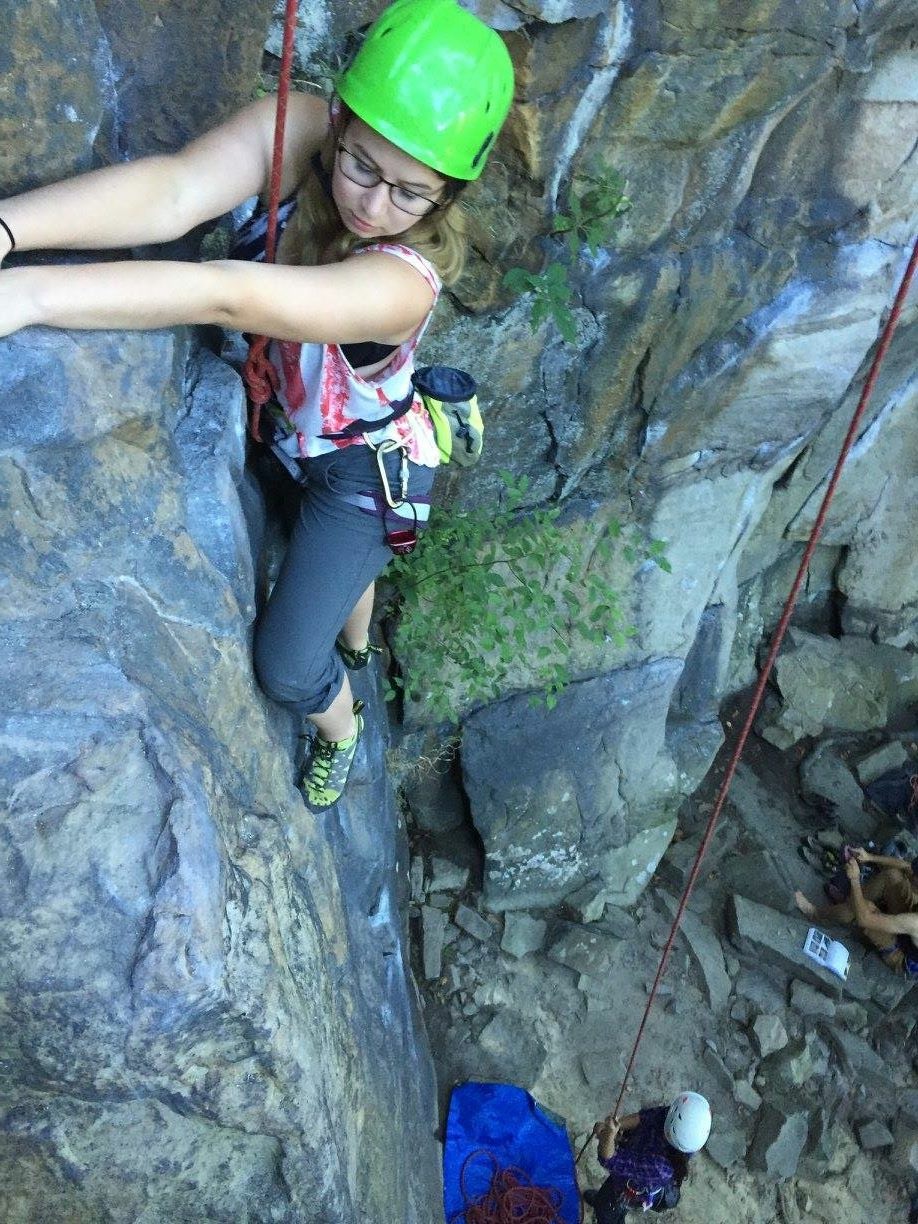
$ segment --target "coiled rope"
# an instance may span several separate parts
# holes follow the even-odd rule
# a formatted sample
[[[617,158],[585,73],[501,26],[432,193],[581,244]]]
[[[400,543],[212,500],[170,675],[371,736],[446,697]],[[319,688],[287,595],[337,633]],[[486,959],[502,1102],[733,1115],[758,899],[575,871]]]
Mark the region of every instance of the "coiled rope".
[[[479,1149],[470,1153],[463,1162],[459,1180],[464,1206],[450,1217],[448,1224],[566,1224],[561,1210],[563,1195],[557,1187],[535,1185],[523,1170],[513,1166],[501,1167],[495,1155],[487,1149]],[[473,1192],[470,1188],[472,1166],[476,1161],[490,1164],[490,1180],[484,1192]],[[475,1170],[475,1182],[480,1185],[484,1171]]]

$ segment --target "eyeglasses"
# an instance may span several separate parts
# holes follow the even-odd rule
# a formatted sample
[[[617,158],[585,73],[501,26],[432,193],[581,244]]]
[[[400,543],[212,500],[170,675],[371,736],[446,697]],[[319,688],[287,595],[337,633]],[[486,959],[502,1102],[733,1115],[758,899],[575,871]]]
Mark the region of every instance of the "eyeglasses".
[[[349,150],[340,141],[337,146],[337,161],[343,175],[352,182],[366,188],[371,188],[385,182],[388,187],[390,199],[393,205],[400,210],[410,215],[419,217],[424,216],[439,207],[440,203],[418,194],[401,185],[385,179],[372,167]]]

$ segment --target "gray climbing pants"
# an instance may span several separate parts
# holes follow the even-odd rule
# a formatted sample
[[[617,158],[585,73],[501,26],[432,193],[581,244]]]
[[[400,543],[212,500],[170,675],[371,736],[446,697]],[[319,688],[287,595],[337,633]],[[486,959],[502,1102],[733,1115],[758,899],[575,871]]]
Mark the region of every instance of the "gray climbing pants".
[[[392,555],[385,538],[386,530],[406,525],[402,520],[350,504],[345,497],[355,494],[381,495],[382,487],[374,451],[360,443],[304,462],[308,481],[278,579],[256,627],[254,646],[255,671],[262,688],[270,698],[303,715],[325,712],[339,693],[344,679],[344,667],[335,647],[335,639],[363,592],[377,578]],[[409,464],[409,497],[428,502],[435,469]],[[393,493],[399,489],[399,456],[385,455],[387,476]]]

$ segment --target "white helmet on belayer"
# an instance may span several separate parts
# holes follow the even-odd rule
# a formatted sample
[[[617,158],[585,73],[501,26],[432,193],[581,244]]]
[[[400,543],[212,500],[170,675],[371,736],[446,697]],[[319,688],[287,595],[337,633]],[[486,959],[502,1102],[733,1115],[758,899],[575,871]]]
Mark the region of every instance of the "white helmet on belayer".
[[[696,1152],[703,1147],[710,1134],[712,1122],[712,1111],[706,1098],[698,1093],[690,1091],[682,1093],[674,1100],[669,1109],[664,1124],[664,1135],[669,1144],[681,1152],[688,1154]]]

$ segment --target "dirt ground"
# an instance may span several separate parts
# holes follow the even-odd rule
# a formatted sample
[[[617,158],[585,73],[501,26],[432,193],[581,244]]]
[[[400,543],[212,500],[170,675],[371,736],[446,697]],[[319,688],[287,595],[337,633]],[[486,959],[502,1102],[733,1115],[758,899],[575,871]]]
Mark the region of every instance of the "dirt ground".
[[[672,899],[680,894],[665,860],[633,910],[588,926],[609,956],[595,981],[544,954],[572,917],[564,908],[536,915],[549,923],[542,951],[515,958],[499,949],[502,916],[486,914],[495,936],[482,941],[463,936],[446,946],[441,978],[423,985],[425,1017],[437,1070],[443,1118],[453,1084],[468,1080],[493,1080],[523,1085],[547,1108],[566,1119],[574,1151],[580,1150],[594,1121],[612,1109],[671,922]],[[823,1100],[809,1083],[801,1106],[819,1114],[820,1150],[812,1153],[814,1127],[794,1178],[775,1181],[740,1160],[724,1166],[705,1152],[696,1159],[680,1205],[667,1218],[693,1224],[804,1224],[905,1224],[915,1179],[908,1162],[918,1157],[918,1131],[895,1130],[895,1148],[864,1152],[856,1139],[857,1107],[837,1104],[846,1091],[854,1102],[860,1088],[831,1072]],[[759,1056],[749,1038],[749,1006],[739,998],[744,991],[754,999],[753,1012],[777,1012],[793,1037],[802,1035],[800,1017],[790,1013],[780,980],[763,969],[759,986],[755,968],[741,963],[730,944],[724,918],[726,891],[715,849],[735,814],[728,800],[712,849],[715,863],[700,881],[688,910],[718,935],[733,985],[730,1007],[714,1013],[700,972],[680,933],[649,1020],[622,1111],[663,1102],[690,1086],[714,1099],[716,1130],[718,1092],[729,1095],[730,1075],[753,1084]],[[784,754],[753,734],[743,757],[744,767],[774,803],[777,869],[787,886],[769,904],[784,913],[795,913],[792,894],[795,884],[818,897],[823,878],[798,856],[799,837],[826,825],[826,813],[805,803],[799,793],[797,768],[809,744]],[[683,805],[677,840],[698,835],[708,818],[746,706],[742,695],[722,715],[728,739],[701,789]],[[911,1045],[914,1020],[873,1015],[868,1039],[881,1049],[904,1034]],[[730,1101],[721,1123],[752,1141],[757,1120],[754,1112]],[[474,837],[462,848],[456,833],[440,845],[425,836],[415,850],[475,858]],[[598,1184],[602,1176],[592,1142],[578,1169],[581,1186]],[[732,830],[731,857],[756,848],[744,829]],[[900,1050],[905,1076],[915,1078],[909,1049]],[[473,887],[458,898],[475,905]],[[417,979],[424,983],[418,948]],[[914,999],[899,1006],[914,1013]]]

